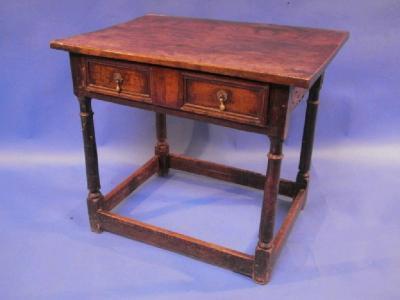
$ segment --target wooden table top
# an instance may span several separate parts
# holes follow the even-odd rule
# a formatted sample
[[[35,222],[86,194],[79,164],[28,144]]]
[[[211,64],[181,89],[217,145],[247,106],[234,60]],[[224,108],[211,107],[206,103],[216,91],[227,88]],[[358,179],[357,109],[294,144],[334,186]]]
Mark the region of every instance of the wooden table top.
[[[292,85],[309,88],[322,72],[348,38],[349,32],[276,25],[234,22],[153,15],[147,15],[125,23],[94,32],[74,36],[64,39],[58,39],[51,42],[51,47],[77,53],[172,67],[205,72],[220,74],[271,83]]]

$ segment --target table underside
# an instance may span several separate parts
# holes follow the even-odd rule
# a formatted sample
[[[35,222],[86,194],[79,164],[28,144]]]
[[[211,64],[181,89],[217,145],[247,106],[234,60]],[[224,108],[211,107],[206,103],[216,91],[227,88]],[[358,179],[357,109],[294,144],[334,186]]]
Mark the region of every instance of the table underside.
[[[100,208],[94,212],[92,217],[97,219],[98,225],[101,229],[165,249],[183,254],[252,277],[255,261],[255,256],[233,250],[171,231],[111,212],[113,208],[119,204],[149,178],[160,171],[160,157],[155,155],[140,168],[130,175],[110,192],[104,196],[104,200]],[[263,190],[266,177],[261,174],[245,170],[174,154],[168,154],[169,168],[205,176]],[[283,245],[300,211],[304,204],[306,191],[297,187],[296,182],[280,179],[279,186],[279,193],[292,199],[291,206],[283,223],[274,238],[270,250],[270,264],[274,264]]]
[[[307,105],[298,173],[295,181],[280,179],[280,170],[283,157],[283,135],[287,126],[286,117],[289,112],[288,98],[290,90],[284,87],[285,93],[275,93],[275,97],[269,97],[270,123],[275,130],[269,130],[263,133],[268,135],[270,142],[266,175],[170,153],[167,141],[166,114],[175,111],[177,115],[190,118],[196,116],[196,111],[185,111],[171,110],[154,105],[151,98],[147,101],[135,101],[118,98],[117,94],[113,96],[93,93],[87,90],[87,86],[78,83],[75,87],[80,106],[86,165],[87,181],[89,193],[87,201],[91,229],[98,233],[104,230],[176,252],[247,275],[258,283],[264,284],[269,281],[273,266],[300,210],[304,207],[309,183],[309,177],[319,93],[322,82],[322,75],[308,92]],[[153,175],[165,176],[171,168],[251,187],[264,190],[259,229],[259,239],[254,255],[251,255],[209,243],[113,213],[112,209],[126,198],[140,185]],[[130,106],[155,110],[157,142],[155,146],[155,155],[141,167],[105,196],[100,191],[100,182],[95,134],[90,96],[98,96],[98,98]],[[291,205],[286,217],[278,232],[274,234],[275,217],[278,193],[292,198]],[[225,124],[221,118],[222,125],[237,125],[238,129],[249,130],[246,124],[238,124],[232,121]],[[204,116],[205,120],[218,120],[213,116]],[[217,116],[224,117],[226,112],[222,109]],[[242,109],[246,115],[249,111],[246,104]],[[202,90],[193,89],[202,96]],[[84,74],[76,72],[72,74]]]

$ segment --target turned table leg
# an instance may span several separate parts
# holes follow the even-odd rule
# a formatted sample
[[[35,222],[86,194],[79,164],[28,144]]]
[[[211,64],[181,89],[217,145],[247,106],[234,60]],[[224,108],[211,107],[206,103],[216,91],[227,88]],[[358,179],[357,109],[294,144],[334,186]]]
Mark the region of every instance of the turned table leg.
[[[159,168],[158,173],[160,176],[164,176],[168,174],[169,168],[169,146],[166,140],[167,136],[166,121],[166,114],[156,112],[156,128],[157,142],[155,148],[155,153],[159,158]]]
[[[277,199],[279,186],[281,163],[283,157],[282,152],[282,140],[279,138],[270,138],[270,150],[268,154],[268,162],[265,185],[259,232],[259,241],[256,248],[253,274],[253,278],[256,282],[264,284],[268,282],[272,266],[271,260],[272,246],[272,242],[274,231],[275,216]]]
[[[86,97],[79,97],[80,111],[84,147],[86,168],[87,186],[89,191],[87,199],[88,210],[91,230],[95,232],[102,232],[97,215],[97,210],[100,208],[103,197],[100,191],[100,183],[98,167],[98,161],[94,127],[93,118],[93,113],[91,107],[91,99]]]
[[[314,83],[310,90],[307,102],[307,106],[304,127],[302,141],[301,153],[300,156],[299,169],[296,180],[296,183],[299,189],[304,189],[307,191],[309,180],[309,174],[311,163],[313,146],[316,121],[317,114],[319,102],[319,95],[323,80],[323,75],[321,75],[319,79]]]

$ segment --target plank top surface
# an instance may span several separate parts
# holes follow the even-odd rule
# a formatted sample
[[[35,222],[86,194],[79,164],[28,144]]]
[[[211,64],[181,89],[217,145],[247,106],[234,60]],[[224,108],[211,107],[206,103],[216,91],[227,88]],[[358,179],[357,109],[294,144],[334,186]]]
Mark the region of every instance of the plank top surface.
[[[50,47],[77,53],[185,69],[219,74],[272,83],[292,85],[307,88],[313,83],[324,70],[340,48],[348,38],[349,34],[344,31],[317,29],[276,25],[252,23],[246,23],[154,15],[148,15],[120,24],[101,30],[52,41]]]

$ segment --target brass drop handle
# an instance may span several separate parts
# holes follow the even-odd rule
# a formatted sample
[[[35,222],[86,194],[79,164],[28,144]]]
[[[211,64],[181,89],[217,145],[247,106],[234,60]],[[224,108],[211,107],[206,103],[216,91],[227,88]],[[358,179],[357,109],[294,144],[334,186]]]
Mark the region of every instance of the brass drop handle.
[[[219,108],[221,111],[225,111],[226,108],[225,103],[227,102],[228,98],[228,93],[224,90],[219,90],[217,93],[217,98],[219,102]]]
[[[123,81],[122,75],[119,73],[114,73],[113,78],[114,82],[116,83],[116,87],[115,89],[119,94],[122,90],[121,85]]]

